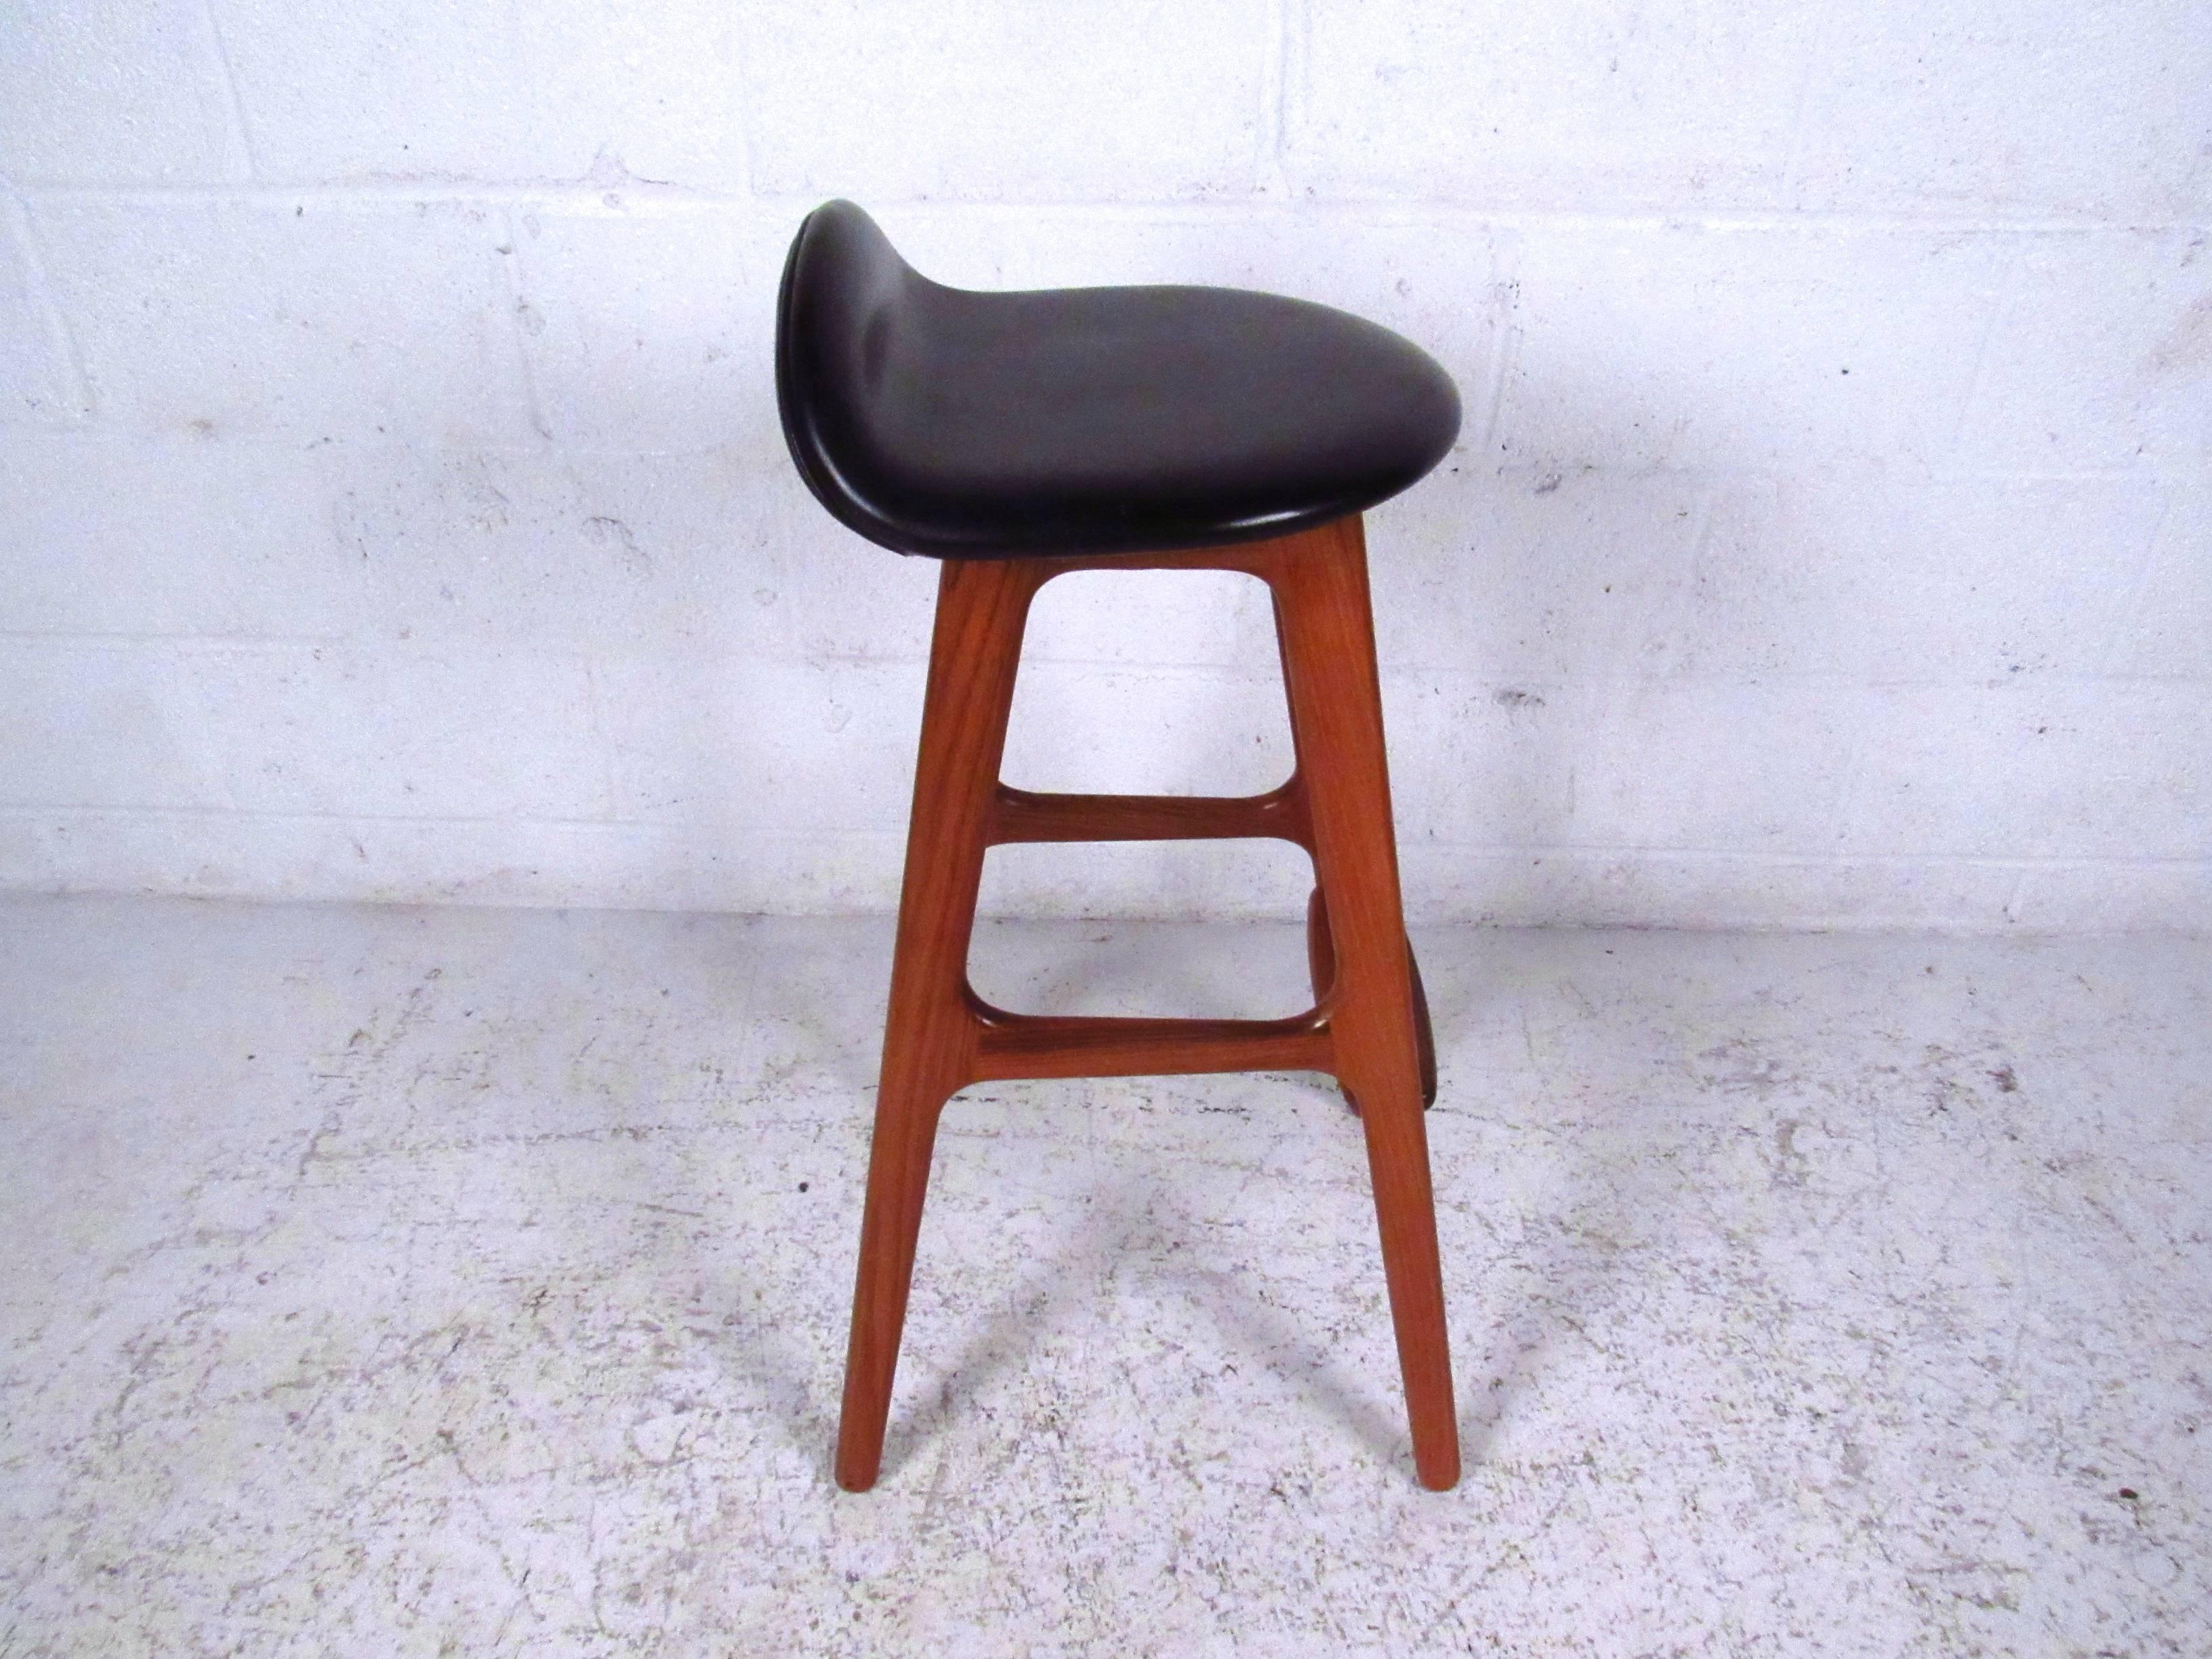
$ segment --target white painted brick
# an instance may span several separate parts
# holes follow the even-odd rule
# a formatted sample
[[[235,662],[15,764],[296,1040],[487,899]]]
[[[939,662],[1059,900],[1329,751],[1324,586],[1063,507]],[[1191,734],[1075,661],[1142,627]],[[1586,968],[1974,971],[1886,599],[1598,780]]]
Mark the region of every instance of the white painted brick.
[[[216,181],[228,177],[228,95],[204,5],[196,0],[70,0],[70,4],[11,4],[4,18],[5,50],[0,52],[0,173],[21,184],[54,180],[91,183]]]
[[[526,309],[521,320],[552,436],[564,444],[629,451],[737,448],[751,465],[772,464],[783,449],[774,395],[773,343],[775,298],[785,252],[798,216],[754,216],[712,212],[567,215],[532,208],[515,214]]]
[[[139,429],[223,437],[279,435],[305,440],[381,438],[437,445],[532,440],[508,291],[499,267],[500,216],[469,204],[106,203],[82,201],[42,205],[37,221],[52,262],[51,276],[82,349],[96,404],[104,416]]]
[[[607,658],[595,662],[619,817],[661,825],[697,824],[798,834],[848,830],[881,833],[903,830],[909,802],[925,677],[920,664],[803,663],[744,655],[663,654]]]
[[[1401,858],[1408,917],[1416,930],[1428,923],[1471,922],[1501,927],[1620,926],[1686,928],[1811,929],[1877,928],[2000,931],[2015,925],[2008,908],[2025,878],[2020,866],[1963,860],[1796,858],[1746,853],[1596,850],[1551,847],[1510,851],[1408,844]],[[2085,883],[2079,866],[2060,877],[2054,890],[2075,890]],[[2117,884],[2124,887],[2136,872],[2121,871]]]
[[[2199,6],[2180,0],[2091,9],[2057,0],[1879,0],[1875,3],[1826,9],[1808,105],[1794,205],[1813,209],[1994,214],[2094,214],[2139,223],[2202,214],[2212,177],[2203,137],[2212,127],[2212,38]]]
[[[1453,673],[1385,673],[1385,698],[1401,840],[1449,845],[1826,852],[1831,848],[1845,787],[1856,694],[1803,685],[1657,681],[1541,687],[1502,684]]]
[[[1243,794],[1270,789],[1290,775],[1292,764],[1286,703],[1277,676],[1193,669],[1132,669],[1042,661],[1024,663],[1017,687],[1002,775],[1007,783],[1024,788],[1083,793]]]
[[[926,659],[929,650],[939,567],[937,560],[893,554],[845,530],[814,501],[785,461],[781,471],[747,494],[745,530],[748,541],[765,532],[768,544],[763,556],[771,574],[763,579],[748,569],[738,580],[764,584],[755,590],[780,614],[794,648],[811,657],[914,660]]]
[[[1583,845],[1822,852],[1833,844],[1863,705],[1856,688],[1771,684],[1658,682],[1601,690],[1571,698],[1560,762],[1568,768],[1570,811],[1561,839]]]
[[[655,822],[700,822],[876,830],[903,826],[909,800],[924,682],[922,664],[668,658],[616,659],[598,665],[617,756],[623,816]],[[1004,776],[1020,787],[1069,790],[1232,793],[1270,788],[1290,772],[1286,714],[1273,682],[1186,670],[1152,672],[1025,662],[1010,729]]]
[[[20,423],[47,426],[70,424],[82,416],[68,391],[68,377],[59,349],[33,293],[32,251],[22,244],[10,215],[0,210],[0,428]]]
[[[264,899],[343,899],[373,902],[641,908],[726,911],[883,912],[896,906],[903,839],[890,835],[732,836],[726,828],[545,821],[524,817],[439,819],[127,811],[41,811],[0,808],[0,890],[143,891]]]
[[[589,676],[582,659],[568,655],[338,645],[197,651],[190,660],[204,727],[223,756],[232,798],[243,809],[345,816],[605,817],[611,806],[607,763],[597,731]]]
[[[620,816],[641,821],[877,831],[902,828],[909,805],[926,673],[920,661],[796,663],[761,658],[678,656],[613,659],[596,664],[617,769]],[[1085,792],[1253,793],[1279,783],[1291,771],[1287,714],[1273,675],[1256,678],[1206,671],[1108,669],[1045,661],[1025,663],[1018,682],[1002,775],[1017,787]]]
[[[744,53],[755,187],[775,192],[856,198],[1158,199],[1248,194],[1261,184],[1260,127],[1270,46],[1264,0],[1193,7],[1157,0],[1076,9],[1010,6],[987,0],[942,0],[933,6],[891,9],[799,0],[760,0],[744,10]]]
[[[387,638],[614,652],[691,647],[752,653],[782,649],[785,632],[750,499],[759,492],[724,453],[624,455],[541,449],[451,451],[377,446],[318,450],[326,498],[325,536],[360,574],[366,597],[356,629]]]
[[[2201,466],[2212,459],[2212,242],[2200,228],[2160,234],[2110,230],[2034,238],[2025,246],[2014,293],[1990,339],[1981,383],[1963,424],[1959,460],[1964,465],[2033,471],[2133,467],[2165,461]]]
[[[295,447],[88,434],[17,434],[0,447],[0,526],[3,525],[9,579],[0,585],[0,632],[303,636],[337,636],[362,625],[367,594],[361,562],[334,536],[322,468],[315,456]]]
[[[1527,7],[1495,0],[1373,0],[1362,5],[1304,6],[1303,51],[1286,125],[1286,161],[1295,188],[1326,196],[1362,194],[1462,198],[1484,206],[1604,207],[1771,205],[1779,199],[1813,30],[1804,8],[1778,4],[1727,5],[1705,0],[1654,11],[1589,0]]]
[[[1089,21],[957,2],[896,17],[680,0],[673,9],[280,10],[262,0],[94,7],[23,21],[0,69],[0,168],[15,189],[0,289],[0,884],[497,902],[881,909],[895,897],[937,568],[862,544],[811,502],[783,455],[769,368],[774,284],[799,212],[833,191],[864,199],[927,274],[969,287],[1200,281],[1304,295],[1395,326],[1447,365],[1468,405],[1463,449],[1370,523],[1408,903],[1416,917],[1741,926],[2207,926],[2211,414],[2203,252],[2208,36],[2178,4],[2063,17],[1969,0],[1867,15],[1443,6],[1147,8]],[[1265,595],[1239,579],[1097,575],[1048,588],[1034,617],[1006,774],[1035,787],[1239,791],[1277,782],[1290,760]],[[993,859],[986,907],[1017,912],[1294,915],[1306,877],[1291,848],[1018,848]],[[769,203],[744,200],[740,62]],[[224,199],[251,152],[260,177],[318,187]],[[238,69],[244,123],[234,128],[211,15]]]
[[[1368,539],[1380,659],[1387,669],[1433,668],[1546,685],[1576,678],[1617,678],[1670,671],[1680,665],[1674,625],[1696,577],[1698,543],[1713,485],[1699,475],[1675,472],[1636,474],[1601,470],[1545,471],[1457,465],[1459,458],[1370,519]]]
[[[1083,571],[1056,578],[1034,600],[1024,642],[1024,663],[1239,666],[1249,673],[1273,673],[1279,662],[1270,592],[1264,582],[1231,571]]]
[[[994,848],[987,859],[978,910],[985,917],[1052,916],[1099,917],[1130,915],[1193,920],[1223,916],[1241,919],[1302,920],[1314,881],[1312,863],[1303,850],[1282,841],[1012,845]],[[1026,1011],[1036,1005],[1020,980],[992,977],[987,940],[979,937],[975,952],[978,992],[1002,1006]],[[1155,982],[1150,990],[1164,1016],[1196,1017],[1205,1012],[1178,1000],[1178,986]],[[1308,998],[1289,1006],[1249,1011],[1244,1017],[1269,1017],[1299,1012]],[[1304,957],[1294,933],[1285,942],[1299,953],[1293,959],[1303,989]]]
[[[1844,845],[1851,852],[2200,860],[2212,854],[2212,689],[2201,683],[2043,681],[2026,676],[1987,689],[1902,688],[1873,696]]]
[[[2166,501],[2163,491],[2142,478],[1979,479],[1946,483],[1811,473],[1775,481],[1735,481],[1722,490],[1686,601],[1668,628],[1661,656],[1682,672],[1729,675],[1787,673],[1850,676],[1866,679],[1974,682],[2034,672],[2095,673],[2106,664]]]
[[[744,160],[728,9],[710,0],[629,0],[593,6],[510,1],[459,7],[416,0],[365,7],[316,0],[214,0],[262,171],[281,180],[404,179],[572,180],[589,176],[619,189],[626,177],[724,189],[743,185]]]
[[[2139,601],[2115,655],[2122,672],[2212,682],[2212,482],[2201,477],[2184,482],[2169,491],[2169,503]]]
[[[1556,840],[1572,807],[1568,782],[1572,759],[1560,746],[1561,722],[1551,711],[1551,693],[1523,687],[1503,687],[1478,675],[1444,672],[1385,672],[1382,678],[1386,732],[1398,838],[1401,846],[1540,847]]]
[[[1733,471],[1877,465],[1935,466],[1948,456],[2008,249],[2000,239],[1934,232],[1835,230],[1739,232],[1558,226],[1523,232],[1514,324],[1516,337],[1491,453],[1494,461],[1549,470],[1692,466]]]
[[[0,805],[47,806],[220,806],[227,804],[218,759],[198,719],[190,679],[172,648],[156,643],[0,638]]]
[[[2132,859],[2116,862],[2039,865],[2022,872],[2012,912],[2016,925],[2026,930],[2050,933],[2123,933],[2149,932],[2212,933],[2212,860],[2154,862]]]

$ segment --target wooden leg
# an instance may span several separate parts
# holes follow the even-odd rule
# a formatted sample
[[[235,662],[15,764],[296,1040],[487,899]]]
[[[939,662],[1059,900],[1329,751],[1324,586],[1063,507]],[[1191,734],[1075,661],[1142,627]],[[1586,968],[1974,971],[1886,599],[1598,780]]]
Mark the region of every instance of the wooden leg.
[[[1310,533],[1270,574],[1275,590],[1335,975],[1328,1014],[1339,1077],[1360,1103],[1418,1474],[1425,1486],[1447,1490],[1459,1480],[1460,1455],[1425,1133],[1410,960],[1402,917],[1362,531],[1356,517]]]
[[[1306,921],[1310,976],[1316,1004],[1327,995],[1334,975],[1334,948],[1330,936],[1328,908],[1322,888],[1317,883],[1310,897]],[[1409,938],[1407,945],[1415,1017],[1424,1108],[1433,1107],[1437,1093],[1437,1075],[1432,1027],[1425,993]],[[1294,784],[1304,801],[1305,750],[1300,738],[1298,712],[1292,698],[1290,721],[1295,763]],[[1279,597],[1273,608],[1286,693],[1290,684],[1290,669],[1284,639],[1282,606]],[[1347,1103],[1356,1113],[1358,1105],[1346,1090]]]
[[[1424,1109],[1433,1108],[1438,1093],[1437,1068],[1431,1018],[1418,961],[1409,939],[1407,943],[1407,963],[1413,1000]],[[1326,996],[1334,977],[1334,948],[1330,934],[1327,905],[1322,889],[1317,884],[1310,893],[1306,918],[1306,938],[1310,980],[1316,1004]],[[1356,1101],[1351,1101],[1352,1110],[1358,1111]]]
[[[946,1100],[975,1076],[975,1023],[966,1005],[966,963],[1026,613],[1041,575],[1033,561],[947,561],[942,568],[913,803],[860,1243],[836,1467],[837,1482],[848,1491],[866,1491],[878,1475],[938,1121]]]

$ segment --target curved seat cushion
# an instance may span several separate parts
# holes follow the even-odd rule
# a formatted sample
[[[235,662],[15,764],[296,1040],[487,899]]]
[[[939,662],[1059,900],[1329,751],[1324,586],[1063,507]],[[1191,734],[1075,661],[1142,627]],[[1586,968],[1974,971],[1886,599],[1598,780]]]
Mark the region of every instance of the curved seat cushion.
[[[1385,328],[1318,304],[1239,289],[1162,286],[978,294],[945,287],[913,271],[862,210],[840,200],[811,212],[792,245],[778,304],[777,387],[785,434],[798,469],[825,508],[859,534],[896,550],[949,558],[1148,551],[1206,546],[1285,533],[1370,507],[1419,479],[1450,449],[1461,416],[1454,383],[1429,356]]]

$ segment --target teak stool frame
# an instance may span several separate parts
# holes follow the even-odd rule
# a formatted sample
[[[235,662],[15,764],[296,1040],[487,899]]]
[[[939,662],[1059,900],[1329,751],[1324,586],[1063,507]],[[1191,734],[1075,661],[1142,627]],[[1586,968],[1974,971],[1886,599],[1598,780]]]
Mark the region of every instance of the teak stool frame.
[[[1460,1458],[1423,1109],[1433,1091],[1432,1043],[1402,919],[1361,519],[1356,515],[1273,540],[1170,553],[944,561],[941,571],[878,1091],[836,1466],[841,1486],[863,1492],[877,1480],[937,1127],[945,1104],[963,1086],[989,1080],[1300,1069],[1332,1073],[1355,1103],[1364,1128],[1419,1480],[1437,1491],[1456,1484]],[[1043,794],[1008,788],[998,780],[1025,620],[1033,595],[1054,575],[1085,569],[1226,569],[1255,575],[1271,587],[1291,714],[1295,771],[1279,788],[1244,799]],[[1307,848],[1317,869],[1307,934],[1316,1006],[1288,1019],[1245,1020],[1025,1016],[990,1006],[968,985],[967,965],[984,854],[997,843],[1277,837]]]

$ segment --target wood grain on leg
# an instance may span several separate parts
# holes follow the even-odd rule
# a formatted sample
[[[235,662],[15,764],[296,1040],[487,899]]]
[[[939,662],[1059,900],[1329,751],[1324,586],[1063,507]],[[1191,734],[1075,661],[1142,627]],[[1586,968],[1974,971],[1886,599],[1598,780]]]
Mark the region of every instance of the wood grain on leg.
[[[939,1116],[946,1101],[974,1075],[977,1025],[966,1004],[966,963],[1024,621],[1039,577],[1033,562],[946,561],[942,568],[908,845],[857,1273],[836,1467],[839,1485],[863,1492],[877,1480]]]
[[[1325,998],[1334,974],[1334,953],[1324,890],[1318,882],[1310,893],[1306,916],[1306,939],[1310,977],[1316,1004]],[[1419,968],[1409,938],[1407,944],[1425,1109],[1434,1105],[1437,1093],[1437,1075],[1431,1020]],[[1291,781],[1277,793],[1291,794],[1302,808],[1305,807],[1304,748],[1300,740],[1297,710],[1293,698],[1290,712],[1290,725],[1296,764]],[[1278,599],[1273,608],[1286,696],[1291,678],[1286,651],[1283,650],[1282,602]],[[1306,836],[1302,843],[1312,851],[1309,815]],[[1346,1102],[1356,1113],[1357,1103],[1346,1089]]]
[[[1411,966],[1402,916],[1361,525],[1352,518],[1309,533],[1273,577],[1334,971],[1326,1005],[1338,1076],[1360,1103],[1418,1474],[1424,1486],[1445,1490],[1459,1480],[1460,1455],[1424,1116]]]

